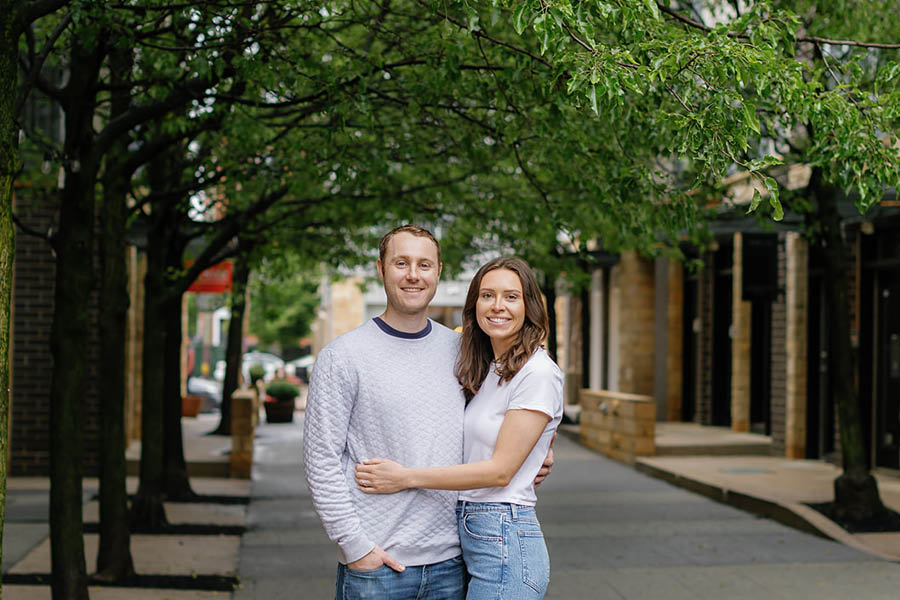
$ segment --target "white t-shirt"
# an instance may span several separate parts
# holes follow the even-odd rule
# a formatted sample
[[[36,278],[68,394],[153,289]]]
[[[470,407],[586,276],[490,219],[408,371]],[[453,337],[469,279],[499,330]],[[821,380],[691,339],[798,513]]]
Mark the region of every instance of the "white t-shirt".
[[[563,373],[542,347],[538,348],[529,360],[511,380],[502,384],[493,368],[488,374],[480,389],[466,407],[464,422],[464,463],[470,463],[491,459],[502,422],[508,410],[525,409],[542,412],[551,417],[542,434],[519,470],[507,486],[461,491],[458,499],[473,502],[503,502],[532,506],[537,504],[533,481],[541,467],[548,452],[553,434],[561,420],[563,412]]]

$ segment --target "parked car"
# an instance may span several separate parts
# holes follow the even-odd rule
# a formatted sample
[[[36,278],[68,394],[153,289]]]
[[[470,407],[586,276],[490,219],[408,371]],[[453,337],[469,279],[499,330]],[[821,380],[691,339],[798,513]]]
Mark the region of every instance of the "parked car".
[[[244,382],[250,382],[250,375],[249,370],[252,365],[257,364],[261,365],[265,372],[264,381],[270,381],[274,379],[278,370],[284,368],[285,363],[281,357],[271,353],[256,351],[251,351],[243,354],[241,371]]]
[[[213,379],[194,376],[190,376],[187,381],[187,391],[188,395],[201,396],[204,400],[199,412],[214,412],[219,410],[221,406],[222,396],[222,383]]]
[[[312,355],[306,355],[285,363],[285,368],[289,376],[293,369],[293,374],[305,383],[309,383],[309,374],[316,358]]]

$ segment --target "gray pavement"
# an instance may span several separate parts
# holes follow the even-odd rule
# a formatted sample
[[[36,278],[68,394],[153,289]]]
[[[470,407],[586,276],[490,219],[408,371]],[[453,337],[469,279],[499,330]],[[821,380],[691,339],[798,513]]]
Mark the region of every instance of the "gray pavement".
[[[589,451],[561,435],[556,442],[557,467],[539,492],[538,510],[551,555],[552,573],[548,598],[585,599],[806,599],[897,599],[900,586],[900,565],[874,557],[841,544],[801,532],[714,501],[653,478]],[[337,553],[324,534],[311,506],[300,463],[302,421],[291,424],[259,425],[246,533],[242,538],[239,566],[242,587],[233,594],[233,599],[332,598]]]

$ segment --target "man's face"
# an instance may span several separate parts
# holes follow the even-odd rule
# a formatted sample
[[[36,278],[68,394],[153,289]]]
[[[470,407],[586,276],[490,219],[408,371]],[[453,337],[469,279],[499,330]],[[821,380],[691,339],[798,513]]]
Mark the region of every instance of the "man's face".
[[[401,232],[390,238],[383,263],[379,258],[377,265],[379,275],[383,282],[387,298],[388,309],[407,315],[413,315],[425,312],[435,293],[441,270],[441,265],[438,261],[437,248],[429,238],[417,236],[407,232]]]

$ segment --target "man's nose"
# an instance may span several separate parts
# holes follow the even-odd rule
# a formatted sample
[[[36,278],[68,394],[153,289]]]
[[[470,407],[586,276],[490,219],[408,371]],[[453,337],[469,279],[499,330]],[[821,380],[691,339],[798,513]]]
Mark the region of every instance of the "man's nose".
[[[415,265],[410,265],[406,272],[406,279],[411,280],[419,280],[418,267]]]

